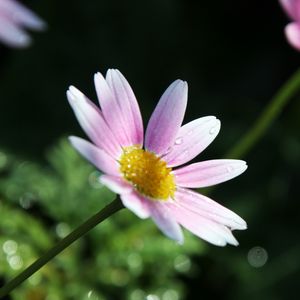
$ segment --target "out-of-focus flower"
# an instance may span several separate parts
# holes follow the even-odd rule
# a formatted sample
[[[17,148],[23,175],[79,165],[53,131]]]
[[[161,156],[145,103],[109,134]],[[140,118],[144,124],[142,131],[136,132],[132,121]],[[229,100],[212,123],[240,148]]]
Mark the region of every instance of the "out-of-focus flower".
[[[288,24],[285,28],[285,34],[287,39],[291,46],[293,46],[296,50],[300,50],[300,0],[279,0],[280,3],[287,14],[292,21],[292,22]]]
[[[23,48],[29,46],[31,42],[30,36],[26,33],[24,29],[26,28],[34,30],[42,30],[46,28],[46,23],[31,11],[19,3],[14,0],[0,0],[0,38],[1,42],[11,47]]]
[[[118,70],[108,70],[106,79],[99,73],[95,74],[94,80],[97,94],[99,99],[101,110],[76,88],[71,86],[67,92],[68,99],[80,124],[94,144],[77,137],[70,137],[71,143],[82,155],[105,174],[100,177],[101,182],[115,192],[119,194],[123,204],[141,218],[151,217],[160,229],[169,237],[182,244],[183,240],[181,225],[205,240],[219,246],[228,244],[238,245],[237,241],[232,234],[231,230],[238,229],[246,229],[246,222],[236,214],[210,199],[190,189],[211,186],[232,179],[245,171],[247,167],[245,161],[225,159],[204,161],[177,168],[192,159],[205,149],[216,137],[220,129],[220,121],[212,116],[203,117],[181,126],[187,103],[187,83],[180,80],[173,82],[164,93],[151,117],[144,137],[143,123],[138,104],[134,94],[128,82]]]

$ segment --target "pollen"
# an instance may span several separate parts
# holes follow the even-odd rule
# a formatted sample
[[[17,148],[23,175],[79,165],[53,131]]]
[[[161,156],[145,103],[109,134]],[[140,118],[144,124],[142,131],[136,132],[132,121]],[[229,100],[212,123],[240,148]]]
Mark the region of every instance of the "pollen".
[[[153,153],[133,146],[134,147],[126,147],[119,161],[120,165],[120,170],[125,180],[131,183],[135,188],[139,192],[143,195],[152,199],[153,200],[166,200],[169,198],[174,196],[175,190],[175,184],[174,175],[171,173],[172,169],[168,167],[165,161],[164,161]]]

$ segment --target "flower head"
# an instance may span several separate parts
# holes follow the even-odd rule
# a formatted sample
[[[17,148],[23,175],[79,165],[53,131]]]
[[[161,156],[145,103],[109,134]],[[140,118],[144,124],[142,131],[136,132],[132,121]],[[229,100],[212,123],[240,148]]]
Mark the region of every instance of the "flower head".
[[[179,167],[194,158],[212,142],[220,130],[220,121],[212,116],[203,117],[181,126],[187,103],[187,83],[180,80],[173,82],[164,93],[151,117],[144,136],[143,123],[139,107],[134,94],[128,82],[118,70],[108,70],[106,79],[99,73],[95,74],[94,81],[101,109],[91,102],[86,96],[72,85],[67,92],[67,96],[80,124],[93,143],[87,141],[77,137],[70,137],[71,144],[88,160],[104,173],[100,179],[102,183],[120,195],[121,200],[125,206],[141,218],[151,217],[164,234],[180,243],[184,242],[181,225],[203,239],[218,246],[229,244],[238,245],[237,241],[232,234],[230,230],[239,229],[246,229],[246,222],[237,215],[209,198],[190,189],[211,186],[228,180],[244,172],[247,167],[245,161],[224,159],[216,160],[210,160]]]
[[[22,29],[25,28],[36,30],[43,30],[46,25],[42,20],[31,11],[16,1],[14,0],[0,0],[0,40],[8,46],[13,47],[21,48],[26,47],[31,43],[31,39],[27,33]]]
[[[296,50],[300,50],[300,0],[279,0],[280,3],[283,8],[289,17],[292,21],[292,22],[288,24],[285,28],[285,34],[287,39],[291,46],[293,46]]]

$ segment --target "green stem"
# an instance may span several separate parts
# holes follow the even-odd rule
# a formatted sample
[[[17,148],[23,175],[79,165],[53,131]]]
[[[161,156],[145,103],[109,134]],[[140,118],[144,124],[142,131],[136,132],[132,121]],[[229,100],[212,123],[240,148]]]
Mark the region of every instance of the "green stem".
[[[100,211],[94,215],[59,242],[52,248],[22,272],[0,289],[0,299],[7,295],[24,281],[36,272],[54,257],[61,252],[71,244],[89,231],[97,225],[109,217],[116,212],[123,208],[123,206],[119,198],[117,198],[112,202]]]
[[[300,85],[300,69],[298,69],[285,83],[279,90],[271,100],[267,107],[263,111],[255,124],[246,134],[225,156],[227,158],[241,158],[245,156],[253,147],[265,133],[270,126],[272,122],[276,119],[284,107],[293,96],[295,96],[296,92],[299,91]]]

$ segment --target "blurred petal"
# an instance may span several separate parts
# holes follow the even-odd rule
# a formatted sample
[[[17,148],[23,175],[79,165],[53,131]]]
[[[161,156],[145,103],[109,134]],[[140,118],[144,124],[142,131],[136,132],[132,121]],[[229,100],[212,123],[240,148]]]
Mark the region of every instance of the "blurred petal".
[[[107,73],[106,79],[109,86],[111,90],[115,100],[119,107],[121,115],[121,117],[124,121],[125,127],[129,138],[132,145],[143,145],[143,124],[141,115],[139,107],[135,96],[129,84],[123,75],[118,70],[110,69]]]
[[[123,178],[107,175],[102,175],[100,178],[100,182],[104,185],[108,187],[110,189],[115,193],[118,194],[126,194],[131,193],[131,192],[133,189],[133,187],[122,179]]]
[[[153,113],[148,124],[145,137],[145,148],[150,151],[154,152],[159,155],[163,154],[167,149],[174,141],[178,131],[182,123],[187,103],[187,94],[188,90],[187,83],[180,80],[175,80],[167,89],[162,96]]]
[[[247,228],[247,224],[243,219],[233,212],[207,197],[198,193],[182,188],[178,188],[175,197],[176,201],[181,207],[185,207],[203,217],[227,226],[234,230],[234,229],[243,230]]]
[[[238,245],[237,241],[232,234],[230,230],[223,225],[217,223],[205,218],[190,210],[185,208],[175,201],[174,203],[169,203],[168,205],[172,214],[181,225],[190,231],[194,234],[207,241],[215,245],[220,246],[224,246],[228,243],[234,245]]]
[[[5,44],[10,47],[23,48],[28,47],[31,43],[31,39],[28,34],[24,31],[18,26],[9,20],[5,18],[0,15],[0,40]]]
[[[206,187],[220,183],[231,179],[239,175],[244,172],[247,168],[246,162],[240,160],[220,159],[218,160],[213,160],[205,161],[189,165],[173,171],[176,178],[176,184],[183,187],[197,188]]]
[[[182,231],[179,225],[176,221],[173,216],[169,211],[168,207],[161,202],[156,201],[149,201],[149,207],[152,219],[163,233],[170,238],[176,241],[180,244],[182,244],[184,239]]]
[[[38,30],[42,30],[46,28],[46,23],[30,10],[16,1],[12,0],[1,0],[0,3],[0,18],[2,19],[2,15],[8,19],[11,24],[16,24],[22,25],[30,29]]]
[[[299,21],[300,19],[300,1],[298,0],[279,0],[280,3],[287,14],[292,20],[296,20]]]
[[[290,45],[294,47],[296,50],[300,51],[300,23],[293,22],[295,23],[293,23],[288,24],[285,28],[285,34]]]
[[[123,194],[121,194],[120,198],[122,199],[123,205],[133,212],[139,217],[143,219],[148,218],[150,215],[149,209],[147,205],[147,201],[144,197],[137,193],[138,192],[132,191],[134,192]]]
[[[83,139],[76,137],[73,136],[69,138],[71,142],[75,149],[89,161],[93,164],[101,171],[110,175],[114,175],[118,176],[119,174],[119,166],[116,160],[115,160],[110,156],[103,150],[95,146],[89,142]]]
[[[108,153],[114,158],[118,158],[122,152],[121,146],[120,146],[103,118],[100,110],[82,93],[77,89],[75,87],[71,86],[67,92],[67,96],[70,104],[73,109],[76,116],[81,126],[86,133],[93,142],[99,147],[104,150]]]
[[[174,143],[172,144],[164,155],[163,158],[171,168],[185,163],[189,161],[195,157],[205,149],[215,138],[219,132],[220,128],[220,121],[212,116],[197,119],[181,127],[177,135]]]

